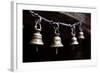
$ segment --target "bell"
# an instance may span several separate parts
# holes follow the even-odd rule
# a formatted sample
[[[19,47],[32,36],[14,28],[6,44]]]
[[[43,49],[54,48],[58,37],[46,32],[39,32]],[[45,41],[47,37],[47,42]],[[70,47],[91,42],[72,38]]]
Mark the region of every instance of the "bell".
[[[71,45],[78,45],[79,44],[76,37],[74,36],[73,36]]]
[[[71,28],[72,40],[71,46],[72,45],[78,45],[79,44],[76,37],[75,36],[75,26],[72,27],[74,28]]]
[[[80,32],[79,33],[79,37],[77,38],[81,39],[85,39],[84,34],[82,31]]]
[[[38,45],[43,45],[42,36],[40,33],[41,32],[36,32],[35,34],[34,32],[32,39],[31,44]]]
[[[52,41],[51,47],[63,47],[63,45],[61,41],[61,39],[59,35],[60,35],[59,30],[59,23],[55,23],[57,24],[57,27],[53,28],[55,29],[54,35],[55,34],[53,38],[53,43]]]
[[[43,45],[42,36],[40,33],[41,31],[41,26],[40,21],[41,23],[41,18],[36,22],[35,29],[35,33],[33,33],[33,35],[32,39],[31,44],[36,45]]]
[[[53,44],[52,42],[51,47],[63,47],[63,45],[61,41],[61,38],[57,35],[56,34],[53,38]]]

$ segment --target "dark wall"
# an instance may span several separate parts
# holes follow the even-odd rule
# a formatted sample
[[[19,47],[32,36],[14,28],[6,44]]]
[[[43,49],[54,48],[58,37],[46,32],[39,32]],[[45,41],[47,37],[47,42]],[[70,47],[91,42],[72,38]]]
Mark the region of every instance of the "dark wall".
[[[85,37],[85,39],[83,40],[78,39],[78,41],[80,44],[76,46],[72,46],[70,45],[72,36],[71,37],[71,32],[70,27],[67,27],[60,25],[60,36],[62,40],[62,42],[64,46],[65,47],[59,48],[58,47],[58,52],[57,56],[55,52],[56,50],[55,48],[51,48],[50,45],[52,42],[52,38],[54,33],[54,29],[53,28],[50,24],[51,23],[46,22],[42,20],[41,25],[42,25],[42,29],[41,34],[43,39],[44,45],[42,46],[38,46],[38,53],[37,51],[36,53],[36,48],[37,46],[35,45],[30,44],[34,31],[34,27],[35,23],[34,21],[38,18],[36,17],[32,17],[31,13],[27,10],[23,10],[23,27],[24,25],[23,32],[23,62],[33,62],[46,61],[50,61],[67,60],[73,60],[86,59],[90,59],[91,57],[91,36],[90,32],[87,31],[86,29],[87,29],[90,31],[90,28],[89,29],[87,28],[84,29],[83,29]],[[34,11],[37,13],[46,18],[50,20],[62,22],[67,23],[73,24],[73,23],[77,22],[77,20],[66,15],[61,14],[58,12],[42,11]],[[78,27],[77,25],[76,30],[77,32],[76,37],[78,37]],[[90,14],[85,14],[88,16],[88,20],[90,20]],[[84,28],[85,26],[87,27],[87,24],[84,24]],[[90,25],[89,23],[88,26],[89,28],[90,26]],[[88,22],[90,23],[90,21]]]

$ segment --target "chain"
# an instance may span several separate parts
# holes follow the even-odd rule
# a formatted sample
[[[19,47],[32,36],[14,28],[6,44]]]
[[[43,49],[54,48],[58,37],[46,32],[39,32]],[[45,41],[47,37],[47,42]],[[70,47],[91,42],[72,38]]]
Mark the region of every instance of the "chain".
[[[80,24],[80,21],[73,24],[68,24],[60,22],[54,22],[53,20],[49,20],[41,16],[37,13],[36,14],[35,12],[31,10],[29,11],[33,17],[35,16],[39,17],[43,20],[49,23],[56,24],[60,23],[58,24],[66,26],[68,27],[72,27]]]

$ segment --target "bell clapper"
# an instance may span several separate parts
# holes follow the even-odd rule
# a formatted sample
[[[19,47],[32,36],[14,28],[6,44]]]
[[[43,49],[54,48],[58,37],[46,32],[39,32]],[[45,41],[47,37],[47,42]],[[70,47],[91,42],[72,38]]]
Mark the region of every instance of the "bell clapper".
[[[56,56],[58,53],[58,48],[56,48]]]
[[[38,46],[36,46],[36,52],[38,52]]]
[[[75,48],[74,45],[72,45],[72,49],[74,52]]]

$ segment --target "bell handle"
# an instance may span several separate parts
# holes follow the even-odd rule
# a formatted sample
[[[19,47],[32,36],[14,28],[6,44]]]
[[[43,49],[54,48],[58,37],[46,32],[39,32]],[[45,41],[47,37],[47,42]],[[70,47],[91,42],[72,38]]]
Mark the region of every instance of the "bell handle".
[[[55,50],[56,48],[56,56],[58,53],[58,48],[56,46]]]
[[[40,16],[39,18],[36,22],[35,26],[35,30],[37,30],[41,31],[41,22],[42,18]],[[38,26],[39,24],[39,28]]]
[[[57,27],[53,28],[55,29],[55,34],[59,35],[59,23],[56,23]]]
[[[71,35],[74,36],[75,36],[75,27],[74,25],[71,29]]]
[[[82,32],[82,22],[80,20],[79,31]]]

